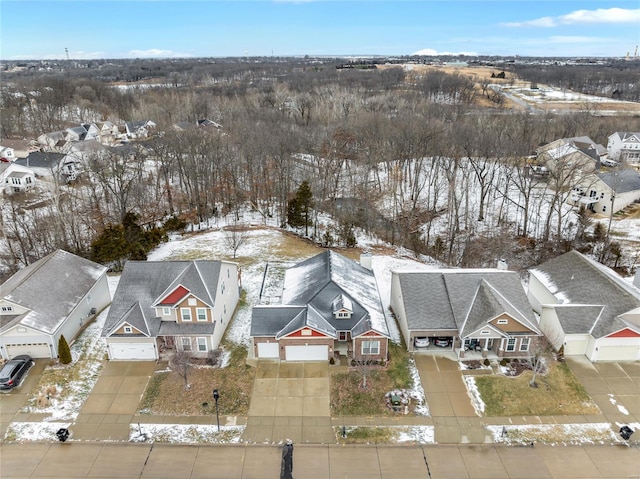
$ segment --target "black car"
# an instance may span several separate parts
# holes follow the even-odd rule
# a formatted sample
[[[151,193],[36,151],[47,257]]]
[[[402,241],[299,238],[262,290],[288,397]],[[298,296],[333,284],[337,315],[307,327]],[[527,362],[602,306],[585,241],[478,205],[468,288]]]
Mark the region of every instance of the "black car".
[[[22,380],[34,363],[31,357],[27,355],[19,355],[5,363],[0,372],[0,390],[9,390],[19,386]]]

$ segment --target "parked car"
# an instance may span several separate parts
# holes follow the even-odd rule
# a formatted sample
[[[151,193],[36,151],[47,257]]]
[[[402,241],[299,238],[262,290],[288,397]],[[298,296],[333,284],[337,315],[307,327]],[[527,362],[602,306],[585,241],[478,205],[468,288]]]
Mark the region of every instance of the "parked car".
[[[27,355],[19,355],[6,362],[0,371],[0,390],[8,391],[20,385],[21,381],[23,380],[27,373],[34,363],[31,357]]]
[[[430,344],[429,338],[427,337],[416,337],[414,340],[414,346],[418,348],[428,347]]]
[[[441,347],[449,347],[451,343],[451,342],[450,338],[442,337],[438,337],[437,339],[436,337],[434,342],[436,346]]]
[[[601,159],[601,164],[608,167],[616,167],[618,166],[618,162],[615,161],[610,159]]]

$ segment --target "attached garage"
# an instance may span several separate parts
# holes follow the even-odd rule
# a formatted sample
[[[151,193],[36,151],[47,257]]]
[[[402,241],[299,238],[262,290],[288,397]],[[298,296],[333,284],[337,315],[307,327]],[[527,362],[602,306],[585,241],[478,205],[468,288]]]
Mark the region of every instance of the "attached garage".
[[[7,344],[5,345],[7,353],[10,358],[20,355],[28,355],[34,358],[51,358],[51,351],[49,345],[46,343],[28,343],[24,344]]]
[[[265,359],[279,359],[279,345],[276,341],[272,343],[257,343],[257,352],[258,358]]]
[[[111,342],[109,345],[109,356],[111,360],[157,360],[155,345],[154,343],[115,343]]]
[[[315,345],[293,346],[285,346],[285,359],[288,361],[328,361],[328,345]]]
[[[595,348],[592,352],[590,359],[592,361],[635,361],[640,359],[640,338],[602,338],[595,342]]]

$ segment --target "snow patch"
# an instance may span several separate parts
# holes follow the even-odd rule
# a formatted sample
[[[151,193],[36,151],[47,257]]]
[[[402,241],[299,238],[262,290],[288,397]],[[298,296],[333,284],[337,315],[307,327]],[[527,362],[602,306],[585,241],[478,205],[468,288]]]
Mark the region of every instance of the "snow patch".
[[[479,416],[482,416],[485,410],[485,404],[482,399],[475,380],[475,376],[464,376],[463,378],[474,409]]]

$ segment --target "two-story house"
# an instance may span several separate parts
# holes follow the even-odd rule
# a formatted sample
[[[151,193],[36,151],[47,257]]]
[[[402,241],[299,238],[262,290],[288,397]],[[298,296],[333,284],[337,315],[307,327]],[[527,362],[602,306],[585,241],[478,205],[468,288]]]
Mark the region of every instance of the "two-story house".
[[[626,162],[635,166],[640,164],[640,132],[616,132],[609,136],[607,146],[609,157],[615,161]]]
[[[239,272],[237,264],[229,261],[163,261],[157,262],[129,261],[125,264],[102,334],[106,339],[110,360],[155,360],[174,351],[185,351],[196,357],[207,357],[210,351],[217,349],[225,330],[233,316],[239,297]]]

